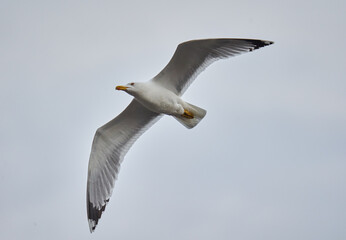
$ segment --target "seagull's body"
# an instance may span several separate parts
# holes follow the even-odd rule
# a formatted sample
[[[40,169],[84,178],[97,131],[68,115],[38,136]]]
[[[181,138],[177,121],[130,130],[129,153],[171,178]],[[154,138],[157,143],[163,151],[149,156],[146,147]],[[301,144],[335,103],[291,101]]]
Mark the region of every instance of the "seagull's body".
[[[127,88],[129,89],[125,89],[128,93],[135,97],[138,102],[148,109],[154,112],[169,115],[175,115],[184,113],[183,104],[184,106],[184,101],[178,96],[171,91],[165,88],[150,81],[151,82],[134,83]],[[136,87],[135,89],[132,89],[132,85]]]
[[[97,130],[93,141],[88,170],[87,197],[87,207],[90,232],[94,230],[110,197],[119,171],[120,165],[125,155],[137,138],[163,115],[171,115],[187,128],[193,128],[202,120],[206,113],[204,109],[198,107],[184,101],[181,97],[185,90],[197,76],[202,71],[214,61],[257,49],[273,43],[274,42],[251,39],[205,39],[186,42],[179,45],[174,55],[166,67],[155,77],[147,82],[130,83],[124,86],[117,86],[116,90],[122,90],[133,96],[134,98],[127,108],[115,118]]]

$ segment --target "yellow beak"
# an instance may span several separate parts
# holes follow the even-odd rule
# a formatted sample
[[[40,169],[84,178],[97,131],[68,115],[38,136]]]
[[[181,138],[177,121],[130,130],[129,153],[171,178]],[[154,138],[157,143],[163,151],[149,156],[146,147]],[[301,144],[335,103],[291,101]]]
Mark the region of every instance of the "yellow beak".
[[[116,86],[116,90],[125,90],[129,87],[124,86]]]

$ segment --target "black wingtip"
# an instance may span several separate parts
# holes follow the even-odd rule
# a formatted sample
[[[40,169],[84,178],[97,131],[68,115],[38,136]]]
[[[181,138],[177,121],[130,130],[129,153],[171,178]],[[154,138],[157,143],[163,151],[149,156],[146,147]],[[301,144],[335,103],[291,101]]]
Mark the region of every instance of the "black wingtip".
[[[270,45],[275,43],[272,41],[265,41],[261,40],[264,42],[264,46]]]
[[[257,49],[270,45],[274,43],[273,41],[262,40],[254,39],[244,39],[249,42],[253,45],[249,50],[251,52]]]
[[[252,50],[258,49],[272,44],[274,43],[273,41],[261,40],[253,39],[255,40],[247,40],[250,41],[253,45],[254,43],[254,48]]]
[[[95,207],[93,205],[89,200],[88,203],[88,210],[87,208],[89,228],[91,233],[94,231],[102,214],[104,211],[106,206],[109,201],[109,199],[108,198],[105,202],[105,205],[102,206],[102,208],[98,209]]]

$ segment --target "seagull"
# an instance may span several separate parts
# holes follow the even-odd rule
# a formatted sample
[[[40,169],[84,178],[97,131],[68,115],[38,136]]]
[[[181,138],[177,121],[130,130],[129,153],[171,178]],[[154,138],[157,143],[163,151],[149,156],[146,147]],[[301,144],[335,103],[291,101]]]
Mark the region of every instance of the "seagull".
[[[94,231],[103,212],[111,196],[115,181],[118,175],[120,167],[125,155],[133,144],[141,135],[164,115],[168,115],[172,116],[188,129],[195,127],[206,115],[206,110],[186,102],[181,97],[185,91],[195,78],[212,63],[219,59],[223,59],[255,50],[274,43],[270,41],[251,39],[220,38],[222,39],[205,39],[188,41],[179,44],[172,58],[162,71],[152,79],[146,82],[132,82],[125,85],[116,86],[116,90],[124,91],[134,97],[130,104],[119,115],[109,122],[97,129],[93,140],[88,168],[87,191],[87,213],[90,232]]]

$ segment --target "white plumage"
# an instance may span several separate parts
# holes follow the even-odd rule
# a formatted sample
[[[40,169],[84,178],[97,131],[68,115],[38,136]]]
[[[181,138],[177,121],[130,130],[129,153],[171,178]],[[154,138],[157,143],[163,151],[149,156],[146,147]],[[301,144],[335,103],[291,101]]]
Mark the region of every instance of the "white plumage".
[[[206,39],[184,42],[178,46],[172,58],[168,64],[159,74],[149,81],[144,83],[130,83],[124,86],[117,86],[117,90],[123,90],[135,97],[127,108],[115,118],[97,130],[94,137],[89,162],[87,188],[87,208],[90,231],[94,230],[111,196],[113,187],[119,171],[121,162],[129,149],[138,137],[153,124],[164,114],[173,116],[187,128],[191,128],[197,125],[201,119],[202,120],[207,111],[184,101],[180,98],[187,88],[197,76],[202,71],[214,61],[247,52],[272,44],[274,42],[251,39]]]

